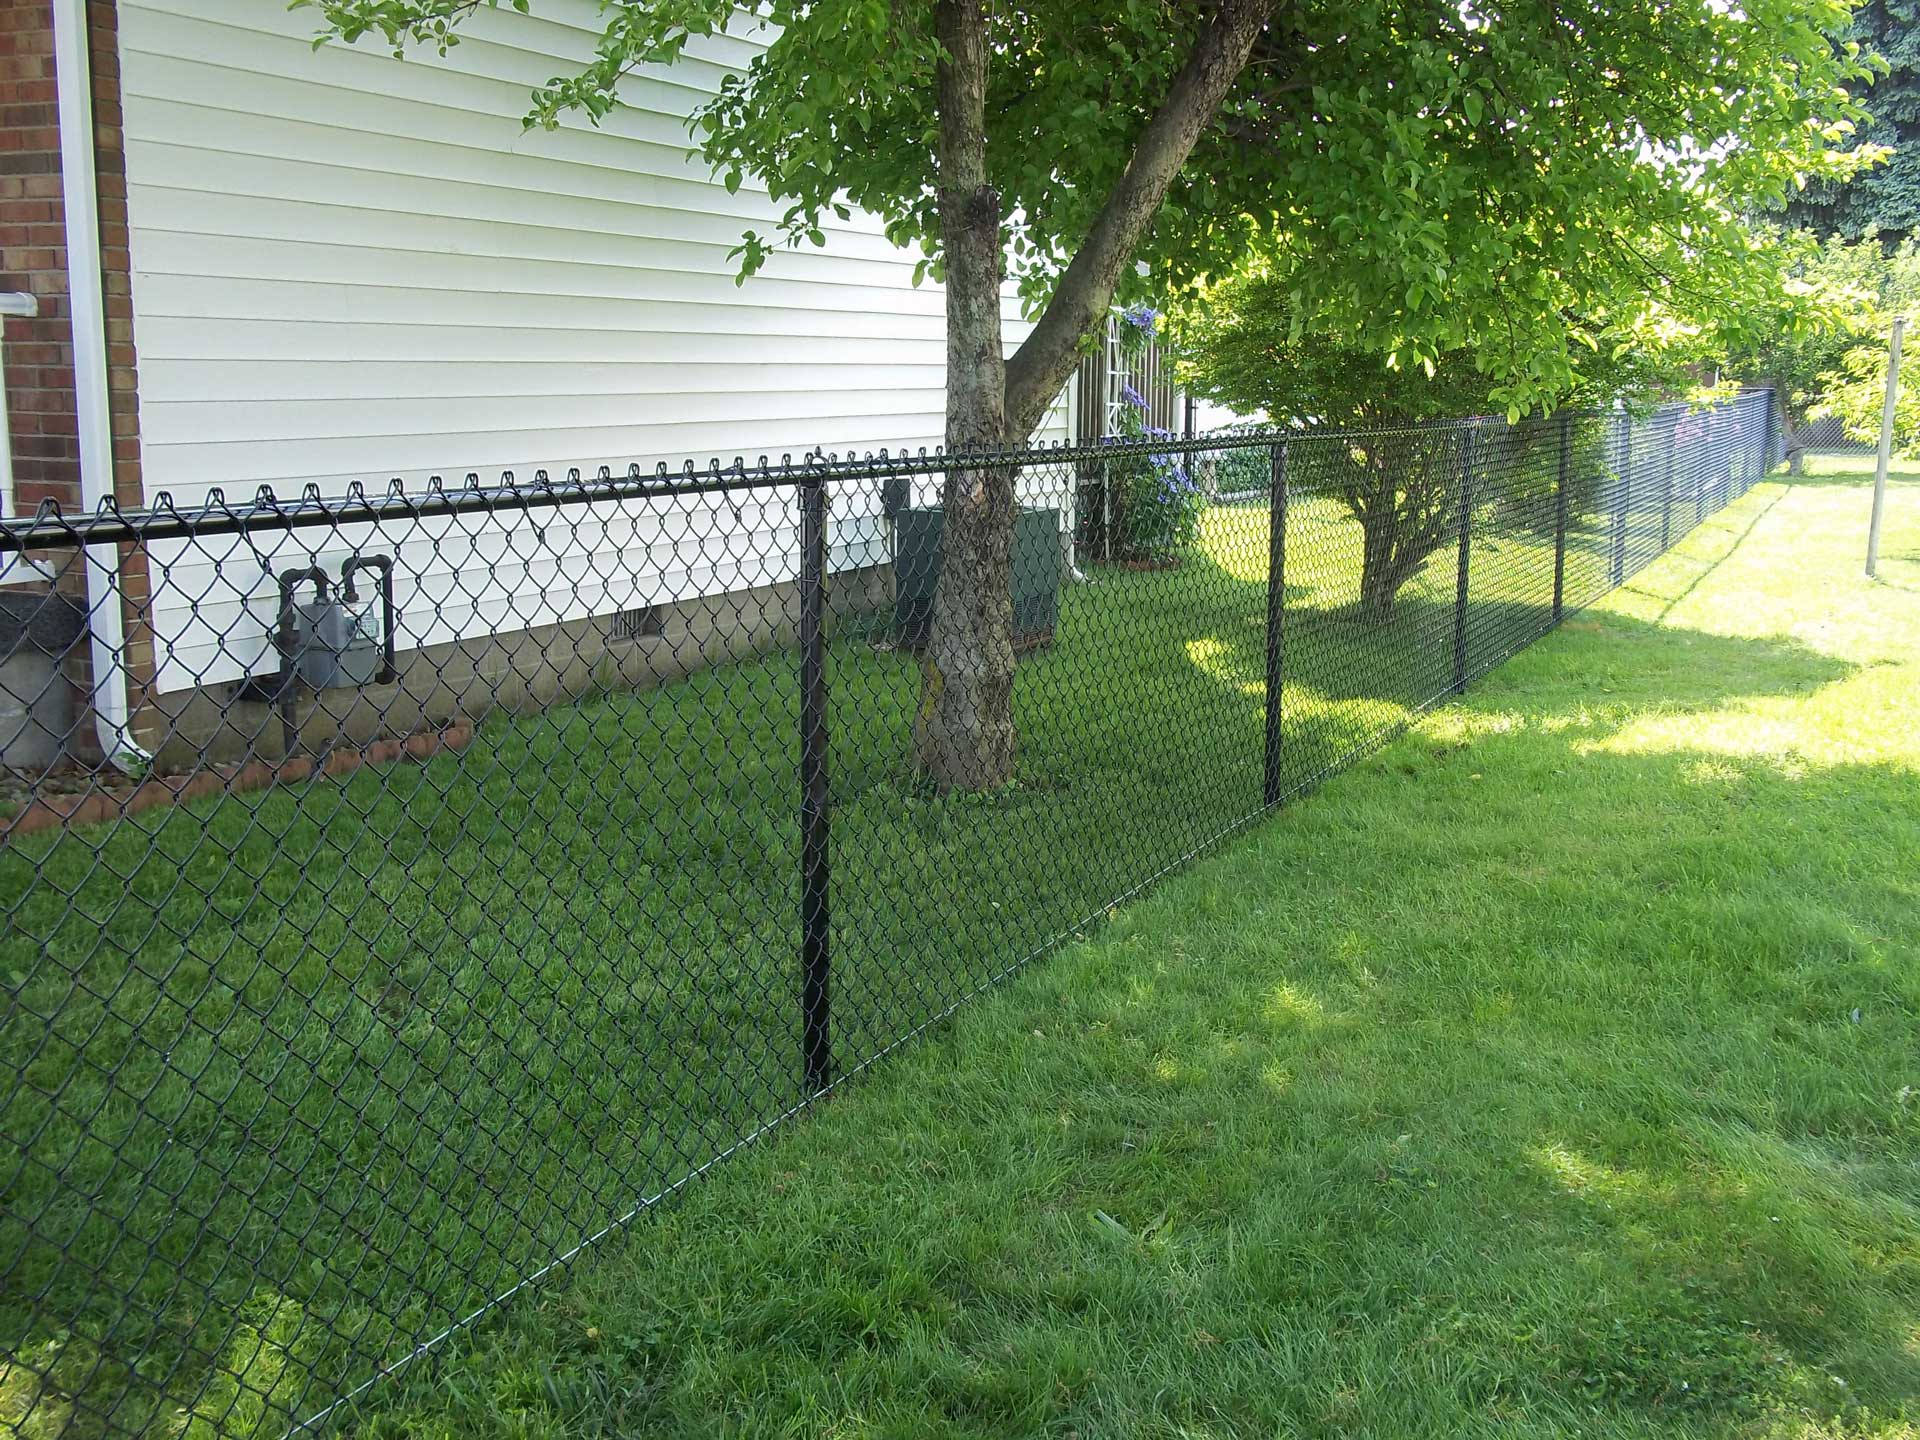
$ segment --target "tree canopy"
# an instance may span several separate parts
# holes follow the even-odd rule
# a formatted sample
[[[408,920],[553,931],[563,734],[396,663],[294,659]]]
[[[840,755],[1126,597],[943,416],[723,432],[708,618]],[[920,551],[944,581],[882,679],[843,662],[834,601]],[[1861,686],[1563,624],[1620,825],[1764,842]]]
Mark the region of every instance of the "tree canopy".
[[[1890,329],[1895,315],[1905,314],[1911,323],[1920,312],[1920,237],[1913,237],[1888,250],[1874,237],[1849,245],[1835,236],[1813,253],[1804,271],[1805,283],[1817,286],[1824,302],[1823,325],[1757,358],[1772,359],[1799,382],[1791,399],[1800,416],[1839,416],[1849,436],[1865,441],[1877,440],[1881,422]],[[1893,438],[1896,448],[1907,452],[1920,442],[1920,347],[1909,342],[1903,350],[1901,385]]]
[[[1799,450],[1794,435],[1823,396],[1849,350],[1872,336],[1888,279],[1888,260],[1878,244],[1849,244],[1836,235],[1819,245],[1809,232],[1795,230],[1779,235],[1780,281],[1772,293],[1752,299],[1744,332],[1725,352],[1726,373],[1748,382],[1773,386],[1781,405],[1789,456],[1798,464]]]
[[[1497,383],[1470,347],[1446,349],[1424,364],[1399,365],[1364,333],[1329,334],[1306,323],[1293,306],[1288,274],[1255,266],[1207,288],[1174,311],[1167,330],[1182,382],[1244,414],[1261,412],[1280,427],[1337,427],[1350,433],[1340,444],[1318,444],[1302,451],[1314,489],[1339,501],[1357,522],[1363,539],[1357,605],[1362,618],[1383,622],[1393,615],[1402,591],[1440,551],[1458,542],[1464,446],[1473,446],[1480,462],[1497,465],[1516,494],[1550,493],[1557,471],[1537,436],[1496,424],[1469,432],[1450,422],[1490,412]],[[1655,344],[1657,337],[1601,334],[1574,348],[1580,374],[1557,400],[1600,404],[1682,378],[1691,346]],[[1593,426],[1584,425],[1564,441],[1593,451]],[[1589,455],[1578,468],[1582,476],[1598,469],[1598,455]]]
[[[1381,351],[1408,365],[1470,347],[1490,375],[1499,407],[1523,410],[1564,393],[1574,376],[1566,314],[1611,325],[1671,286],[1728,296],[1752,285],[1746,212],[1788,199],[1805,180],[1852,174],[1848,148],[1869,63],[1835,38],[1850,22],[1845,0],[1769,0],[1733,7],[1697,0],[1652,6],[1534,0],[1479,7],[1441,0],[1274,4],[1256,45],[1142,234],[1110,300],[1164,292],[1235,270],[1251,252],[1285,273],[1296,307],[1324,331],[1363,326]],[[693,119],[699,149],[731,186],[756,178],[785,209],[779,226],[743,236],[742,272],[752,274],[776,245],[822,244],[821,218],[851,204],[881,215],[896,241],[921,248],[931,274],[943,273],[935,5],[769,0],[749,19],[728,0],[610,0],[596,59],[541,86],[527,108],[531,123],[552,125],[570,111],[603,116],[634,65],[673,62],[691,39],[731,27],[771,43]],[[1212,7],[1190,0],[1041,0],[986,9],[985,150],[989,180],[1003,199],[1008,270],[1037,314],[1051,301],[1115,192]],[[330,27],[346,37],[446,45],[482,0],[313,0]]]
[[[1029,437],[1117,300],[1178,292],[1241,269],[1251,256],[1285,281],[1297,316],[1322,333],[1361,332],[1402,370],[1463,350],[1491,380],[1489,400],[1515,414],[1563,395],[1574,373],[1566,315],[1618,330],[1664,291],[1736,295],[1752,272],[1742,216],[1810,178],[1845,178],[1861,159],[1847,150],[1869,64],[1835,37],[1850,20],[1846,0],[1668,0],[1655,6],[1604,0],[1230,0],[758,0],[602,0],[595,54],[532,91],[529,124],[607,115],[635,67],[673,64],[696,42],[723,32],[757,36],[765,45],[689,117],[698,151],[730,187],[762,184],[782,213],[770,232],[743,236],[740,272],[750,276],[778,245],[824,245],[824,218],[863,206],[946,283],[948,445],[999,448]],[[924,665],[916,741],[923,767],[941,788],[998,786],[1013,777],[1011,549],[1016,503],[1011,466],[950,465],[943,483],[943,566]],[[327,35],[447,48],[478,9],[536,10],[543,0],[294,0],[320,11]],[[1010,275],[1035,322],[1011,357],[1002,343],[999,291]]]
[[[1920,305],[1920,239],[1886,247],[1876,236],[1852,243],[1834,233],[1821,244],[1807,231],[1785,231],[1774,236],[1782,267],[1774,289],[1750,303],[1743,331],[1724,351],[1724,374],[1744,382],[1772,385],[1780,401],[1788,453],[1797,470],[1802,455],[1797,433],[1811,415],[1841,414],[1851,432],[1865,439],[1877,434],[1888,328],[1894,315]]]
[[[1243,414],[1264,413],[1276,424],[1354,427],[1409,424],[1499,412],[1502,386],[1480,353],[1465,345],[1442,350],[1423,363],[1403,364],[1364,327],[1333,334],[1306,321],[1294,304],[1289,274],[1256,266],[1196,291],[1168,314],[1167,335],[1182,384]],[[1569,378],[1551,397],[1552,406],[1609,404],[1617,399],[1635,402],[1659,390],[1689,388],[1696,379],[1691,367],[1714,349],[1714,343],[1697,327],[1653,311],[1632,328],[1608,329],[1571,315],[1561,320],[1571,343]]]

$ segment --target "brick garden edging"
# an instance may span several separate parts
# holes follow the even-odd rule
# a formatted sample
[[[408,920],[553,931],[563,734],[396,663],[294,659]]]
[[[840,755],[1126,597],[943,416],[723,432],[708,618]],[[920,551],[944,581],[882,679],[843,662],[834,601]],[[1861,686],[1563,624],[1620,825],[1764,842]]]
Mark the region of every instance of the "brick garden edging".
[[[0,840],[60,827],[90,825],[224,793],[237,793],[304,781],[317,775],[337,778],[349,775],[366,765],[394,764],[402,759],[423,763],[444,752],[463,750],[473,739],[473,722],[462,720],[442,728],[417,732],[406,737],[377,740],[363,747],[344,746],[333,749],[319,762],[303,756],[280,762],[257,761],[208,767],[186,775],[148,778],[127,790],[117,792],[96,788],[69,796],[51,795],[37,798],[10,819],[0,819]]]

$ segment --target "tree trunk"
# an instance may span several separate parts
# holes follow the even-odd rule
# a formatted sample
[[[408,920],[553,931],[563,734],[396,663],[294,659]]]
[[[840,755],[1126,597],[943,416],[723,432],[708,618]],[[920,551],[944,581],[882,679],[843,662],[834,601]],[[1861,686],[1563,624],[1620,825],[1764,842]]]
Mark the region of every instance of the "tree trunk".
[[[1362,529],[1363,540],[1359,598],[1360,617],[1380,622],[1392,618],[1400,592],[1423,570],[1432,555],[1453,543],[1450,537],[1457,529],[1450,513],[1439,522],[1425,521],[1403,512],[1390,488],[1368,507],[1352,507]]]
[[[981,455],[1022,443],[1033,433],[1077,364],[1079,342],[1105,317],[1119,283],[1173,181],[1243,68],[1276,0],[1219,0],[1199,29],[1195,43],[1032,332],[1009,365],[1001,335],[1002,201],[989,175],[985,124],[990,55],[983,0],[937,0],[933,23],[944,54],[937,73],[939,199],[948,325],[947,448],[960,463],[948,471],[943,490],[942,560],[915,728],[915,747],[922,770],[941,790],[998,788],[1013,778],[1011,559],[1015,513],[1015,466],[979,462]]]
[[[1170,84],[1165,101],[1142,132],[1127,165],[1053,293],[1052,299],[1008,366],[1006,412],[1012,439],[1025,439],[1040,422],[1078,363],[1080,341],[1104,321],[1122,274],[1134,264],[1137,248],[1172,184],[1242,71],[1278,0],[1215,0],[1199,28],[1186,62]]]
[[[992,789],[1011,781],[1014,759],[1011,558],[1015,508],[1013,470],[1001,464],[951,464],[944,479],[941,572],[934,603],[915,737],[920,767],[939,789]],[[984,125],[988,63],[982,0],[941,0],[936,13],[936,31],[948,57],[939,69],[941,219],[946,275],[948,400],[946,439],[949,456],[959,460],[1007,445],[1005,363],[1001,326],[1001,199],[987,178]]]
[[[1788,464],[1788,474],[1796,476],[1804,474],[1804,449],[1799,439],[1800,432],[1804,427],[1804,422],[1797,419],[1791,408],[1785,403],[1783,397],[1788,393],[1786,387],[1775,380],[1772,384],[1775,402],[1780,418],[1782,452]]]
[[[1397,515],[1390,506],[1382,513],[1371,514],[1362,520],[1363,534],[1362,570],[1360,584],[1360,607],[1363,617],[1379,621],[1389,620],[1402,582],[1397,561]]]

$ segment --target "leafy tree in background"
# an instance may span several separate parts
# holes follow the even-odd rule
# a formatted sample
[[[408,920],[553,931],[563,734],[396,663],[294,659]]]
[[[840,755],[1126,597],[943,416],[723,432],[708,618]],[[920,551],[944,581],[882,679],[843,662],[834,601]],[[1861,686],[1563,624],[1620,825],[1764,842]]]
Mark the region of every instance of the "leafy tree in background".
[[[1312,447],[1312,483],[1334,495],[1358,522],[1363,538],[1358,605],[1368,619],[1388,619],[1402,591],[1436,552],[1453,544],[1458,535],[1464,431],[1452,421],[1497,410],[1498,383],[1476,353],[1466,347],[1445,351],[1427,364],[1401,365],[1363,336],[1330,335],[1300,323],[1288,274],[1256,266],[1195,295],[1171,314],[1168,332],[1183,384],[1243,414],[1264,413],[1274,424],[1296,427],[1331,426],[1355,432],[1349,445]],[[1687,387],[1698,347],[1696,334],[1600,333],[1571,322],[1577,370],[1557,399],[1562,404],[1607,404],[1616,399],[1639,401],[1662,388]],[[1510,471],[1507,489],[1524,503],[1529,479],[1551,488],[1558,463],[1542,469],[1531,462],[1545,453],[1533,433],[1507,429],[1495,416],[1482,430],[1480,448],[1500,451],[1472,457]],[[1582,426],[1571,442],[1592,450],[1594,426]],[[1586,456],[1579,473],[1595,473],[1597,456]]]
[[[1841,330],[1846,340],[1816,383],[1810,414],[1839,417],[1849,435],[1864,441],[1877,441],[1881,424],[1890,327],[1894,315],[1920,316],[1920,237],[1910,238],[1887,252],[1871,237],[1850,249],[1848,273],[1858,285],[1853,298],[1866,302],[1848,310]],[[1906,452],[1920,444],[1920,348],[1910,344],[1903,351],[1900,394],[1896,410],[1893,438],[1894,448]]]
[[[1920,225],[1920,0],[1866,0],[1856,12],[1852,37],[1883,60],[1887,69],[1862,96],[1874,117],[1862,133],[1863,141],[1889,149],[1886,163],[1843,181],[1815,181],[1783,207],[1788,223],[1814,231],[1817,236],[1859,240],[1877,231],[1889,241],[1910,237]]]
[[[675,63],[692,41],[726,30],[761,33],[768,45],[692,119],[699,150],[733,188],[753,181],[785,208],[774,232],[743,237],[742,274],[756,272],[779,245],[824,244],[823,221],[855,204],[880,216],[896,243],[918,246],[947,291],[947,444],[957,451],[1012,446],[1032,433],[1113,305],[1233,271],[1249,251],[1286,258],[1297,301],[1324,330],[1359,326],[1404,369],[1468,347],[1491,379],[1491,403],[1519,413],[1565,391],[1572,370],[1564,312],[1602,315],[1681,282],[1731,296],[1749,287],[1752,268],[1738,214],[1784,200],[1798,178],[1851,174],[1847,125],[1861,113],[1848,93],[1868,69],[1830,39],[1849,22],[1845,0],[1769,0],[1735,7],[1699,0],[1651,6],[1584,0],[1513,0],[1495,10],[1437,0],[1032,0],[1016,7],[982,0],[767,0],[745,15],[729,0],[604,0],[596,55],[533,92],[528,121],[551,126],[573,111],[602,121],[634,66]],[[942,574],[924,666],[917,735],[921,765],[939,786],[996,787],[1013,775],[1011,576],[1014,470],[987,462],[948,473]],[[310,0],[330,35],[447,47],[486,0]],[[1010,279],[1036,323],[1011,357],[1001,343],[1001,288]]]
[[[1883,414],[1888,349],[1884,339],[1880,344],[1857,346],[1840,359],[1837,371],[1830,376],[1826,394],[1816,408],[1816,413],[1839,417],[1848,433],[1858,439],[1877,441]],[[1911,452],[1920,442],[1920,356],[1903,347],[1900,390],[1897,398],[1892,438],[1893,450],[1902,453]]]
[[[1850,243],[1835,234],[1819,245],[1808,232],[1781,233],[1781,281],[1771,294],[1756,297],[1748,311],[1743,335],[1726,351],[1725,373],[1742,381],[1773,387],[1779,406],[1785,448],[1793,474],[1801,473],[1803,458],[1802,432],[1812,411],[1822,403],[1848,352],[1872,335],[1888,281],[1889,259],[1876,242]]]
[[[1787,232],[1778,236],[1783,262],[1779,283],[1750,306],[1741,334],[1726,352],[1725,373],[1744,382],[1771,385],[1779,401],[1787,453],[1794,474],[1802,469],[1803,449],[1799,435],[1811,416],[1834,414],[1859,438],[1877,437],[1887,332],[1893,315],[1920,305],[1920,240],[1911,239],[1887,249],[1874,234],[1854,243],[1834,234],[1818,244],[1808,232]]]

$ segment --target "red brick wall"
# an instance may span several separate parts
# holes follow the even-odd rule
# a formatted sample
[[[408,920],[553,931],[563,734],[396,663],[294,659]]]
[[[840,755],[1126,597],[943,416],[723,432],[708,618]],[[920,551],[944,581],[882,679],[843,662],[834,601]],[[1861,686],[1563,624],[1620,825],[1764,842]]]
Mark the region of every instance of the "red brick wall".
[[[14,444],[16,488],[22,510],[49,496],[68,508],[79,503],[79,465],[52,25],[51,0],[10,0],[0,7],[0,289],[30,291],[40,300],[39,318],[7,320],[5,382]],[[117,18],[112,0],[89,0],[89,40],[94,98],[97,185],[107,319],[117,496],[124,505],[140,501],[137,382],[129,276],[124,151],[120,105]]]
[[[121,505],[134,506],[143,502],[133,301],[131,295],[126,163],[120,88],[121,77],[115,0],[88,0],[91,79],[94,103],[96,185],[105,305],[116,495]]]

